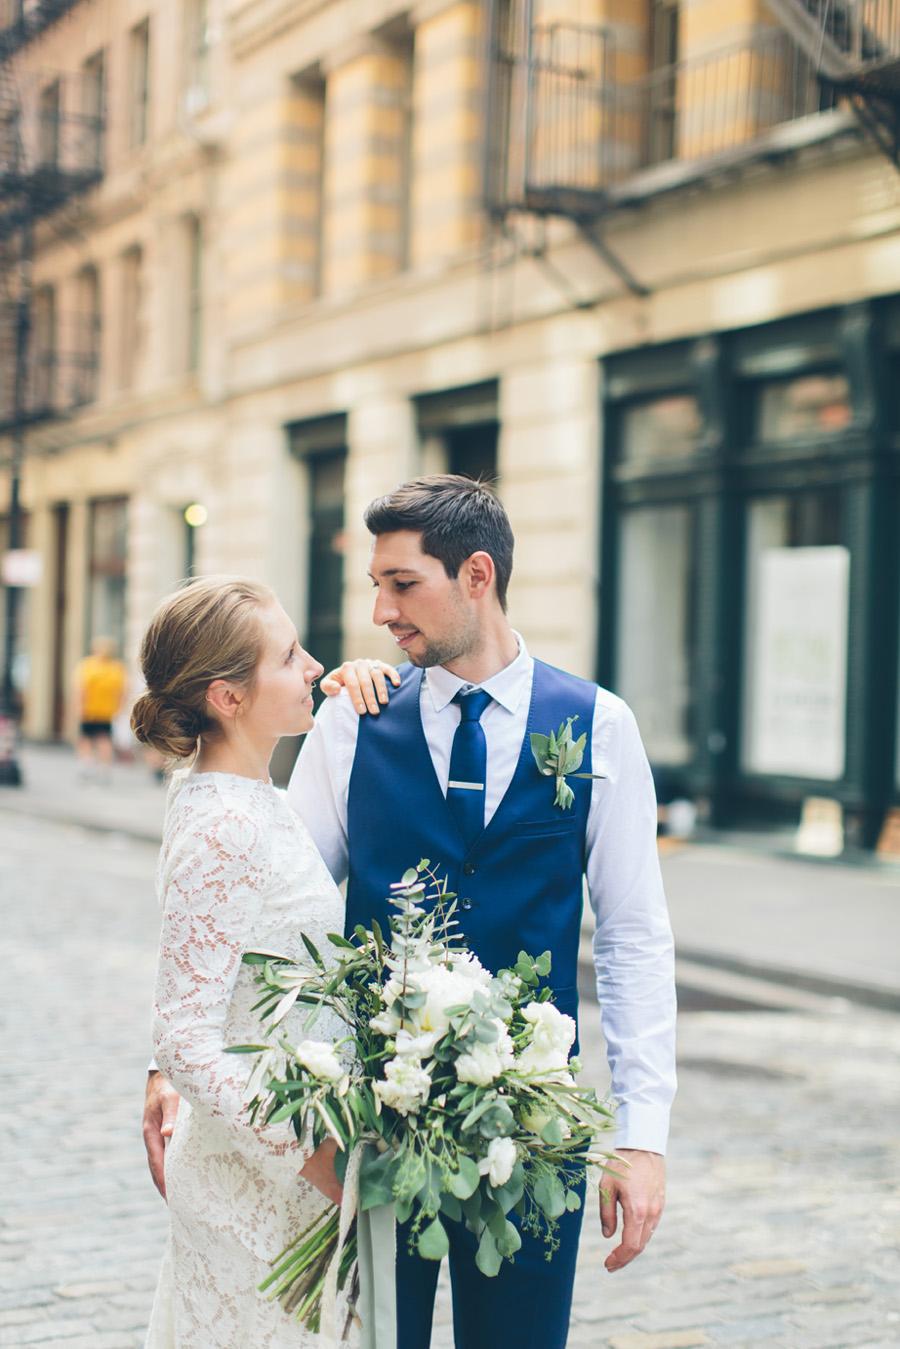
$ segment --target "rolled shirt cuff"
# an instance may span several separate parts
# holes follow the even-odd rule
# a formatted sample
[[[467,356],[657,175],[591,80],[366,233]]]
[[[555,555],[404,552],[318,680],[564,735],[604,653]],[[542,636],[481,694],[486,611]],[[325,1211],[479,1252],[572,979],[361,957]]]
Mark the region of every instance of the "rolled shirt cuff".
[[[665,1155],[669,1129],[669,1110],[664,1107],[632,1102],[623,1102],[618,1104],[615,1115],[614,1147],[648,1151]]]

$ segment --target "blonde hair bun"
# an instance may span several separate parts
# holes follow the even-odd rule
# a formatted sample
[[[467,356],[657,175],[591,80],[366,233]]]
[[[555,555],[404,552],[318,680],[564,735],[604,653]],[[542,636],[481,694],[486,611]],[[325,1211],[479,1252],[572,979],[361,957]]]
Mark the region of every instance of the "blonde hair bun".
[[[221,679],[250,689],[262,650],[263,635],[258,610],[276,602],[274,594],[266,585],[240,578],[213,576],[190,581],[159,604],[141,643],[140,664],[147,690],[137,700],[131,714],[131,728],[139,741],[172,758],[185,760],[196,752],[200,736],[218,733],[217,721],[208,714],[206,696],[210,683]]]

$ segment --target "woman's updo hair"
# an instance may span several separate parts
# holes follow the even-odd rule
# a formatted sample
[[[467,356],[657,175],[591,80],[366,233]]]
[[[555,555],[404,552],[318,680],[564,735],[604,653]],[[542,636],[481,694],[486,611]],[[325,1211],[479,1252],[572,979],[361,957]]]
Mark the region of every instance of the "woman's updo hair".
[[[139,660],[147,690],[137,700],[131,714],[131,727],[138,740],[165,755],[183,760],[196,752],[199,736],[218,733],[218,722],[207,713],[206,693],[212,681],[222,679],[250,689],[262,651],[263,633],[258,611],[276,602],[273,592],[263,584],[237,578],[209,577],[191,581],[162,602],[153,617],[142,642]]]

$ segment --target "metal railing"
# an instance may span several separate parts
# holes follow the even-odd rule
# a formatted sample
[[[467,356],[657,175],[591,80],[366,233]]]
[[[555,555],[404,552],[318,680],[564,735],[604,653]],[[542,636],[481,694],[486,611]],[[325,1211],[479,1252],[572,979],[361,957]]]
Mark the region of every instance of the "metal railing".
[[[36,38],[47,28],[65,15],[80,0],[0,0],[0,60],[7,58]]]
[[[591,211],[612,187],[649,167],[671,161],[708,162],[758,153],[773,128],[833,108],[836,94],[820,85],[813,60],[777,26],[758,31],[747,41],[625,79],[626,72],[634,69],[634,54],[622,57],[609,31],[557,24],[536,27],[516,44],[495,33],[486,172],[486,203],[496,211],[519,208],[567,214]]]

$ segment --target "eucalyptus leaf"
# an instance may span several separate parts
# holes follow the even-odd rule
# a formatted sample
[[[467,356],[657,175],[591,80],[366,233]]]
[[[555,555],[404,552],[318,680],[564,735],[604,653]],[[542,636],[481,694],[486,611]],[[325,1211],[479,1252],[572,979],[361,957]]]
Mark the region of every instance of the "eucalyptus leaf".
[[[451,1193],[459,1199],[463,1200],[467,1199],[475,1192],[478,1187],[480,1176],[477,1164],[470,1157],[460,1157],[457,1171],[450,1174],[446,1183]]]
[[[522,1242],[521,1236],[515,1225],[508,1220],[504,1220],[503,1230],[499,1235],[495,1232],[493,1233],[498,1252],[502,1257],[512,1257],[521,1248]]]
[[[459,1222],[462,1220],[462,1208],[460,1200],[453,1194],[444,1191],[441,1196],[441,1211],[450,1221]]]
[[[476,1256],[476,1264],[481,1273],[487,1277],[494,1277],[498,1274],[502,1264],[502,1258],[497,1248],[496,1242],[489,1229],[485,1228],[480,1240]]]
[[[565,1192],[562,1184],[555,1175],[542,1174],[535,1184],[533,1193],[535,1201],[549,1219],[554,1220],[558,1218],[566,1211]]]
[[[435,1217],[420,1233],[417,1245],[418,1252],[421,1258],[440,1261],[449,1252],[449,1242],[445,1228],[439,1217]]]

